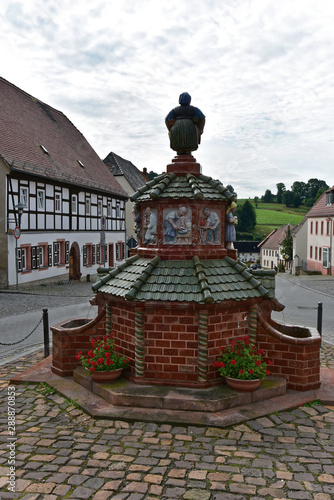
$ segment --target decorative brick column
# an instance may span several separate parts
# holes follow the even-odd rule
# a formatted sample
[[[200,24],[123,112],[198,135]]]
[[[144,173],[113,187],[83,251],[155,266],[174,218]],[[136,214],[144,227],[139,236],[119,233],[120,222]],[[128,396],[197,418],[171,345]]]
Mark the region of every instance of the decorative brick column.
[[[144,372],[145,352],[145,333],[144,322],[145,312],[144,308],[140,308],[135,311],[135,377],[144,377],[145,371]]]
[[[208,314],[206,310],[202,310],[199,312],[198,325],[198,382],[207,382],[208,378],[208,324]]]
[[[257,338],[257,305],[255,305],[249,308],[248,321],[248,337],[251,344],[256,344]]]

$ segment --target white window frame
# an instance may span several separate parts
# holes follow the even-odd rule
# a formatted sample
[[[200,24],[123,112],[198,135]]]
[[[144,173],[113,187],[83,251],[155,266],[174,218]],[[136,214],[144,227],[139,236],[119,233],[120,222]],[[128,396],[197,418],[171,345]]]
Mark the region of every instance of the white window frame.
[[[330,268],[330,249],[327,247],[323,247],[322,250],[322,262],[323,268],[327,268],[326,269]]]
[[[90,198],[86,198],[85,203],[85,215],[87,216],[91,214],[91,202]]]
[[[26,269],[26,249],[24,248],[17,248],[17,268],[19,272],[25,271]]]
[[[102,216],[103,206],[103,202],[102,200],[98,200],[97,213],[99,217]]]
[[[75,215],[77,214],[77,210],[78,204],[77,195],[72,195],[71,198],[71,211],[73,215]]]
[[[20,203],[24,205],[24,207],[28,208],[28,200],[29,192],[28,187],[20,187]]]
[[[112,202],[110,201],[108,201],[107,206],[107,215],[108,217],[112,217]]]
[[[55,212],[61,212],[61,194],[60,192],[56,192],[55,195]]]
[[[45,208],[45,192],[44,190],[38,189],[37,192],[37,209],[42,210],[46,209]]]

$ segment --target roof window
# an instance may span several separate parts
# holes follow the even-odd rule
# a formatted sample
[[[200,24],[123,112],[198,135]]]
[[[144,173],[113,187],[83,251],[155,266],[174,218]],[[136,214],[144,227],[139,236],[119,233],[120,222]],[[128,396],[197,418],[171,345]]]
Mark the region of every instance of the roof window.
[[[77,160],[77,161],[81,168],[85,168],[84,164],[79,160]]]
[[[327,206],[330,205],[334,204],[334,190],[332,190],[327,192],[326,193],[326,204]]]
[[[49,155],[49,153],[47,149],[42,145],[40,143],[40,147],[45,154]]]

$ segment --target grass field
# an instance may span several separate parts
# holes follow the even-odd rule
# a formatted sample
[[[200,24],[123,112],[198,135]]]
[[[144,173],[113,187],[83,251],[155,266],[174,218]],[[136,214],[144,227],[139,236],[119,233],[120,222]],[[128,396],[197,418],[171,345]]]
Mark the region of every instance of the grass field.
[[[258,203],[257,209],[251,199],[250,201],[253,205],[255,209],[257,224],[254,231],[254,235],[256,239],[263,239],[274,229],[286,224],[296,225],[300,223],[310,208],[302,206],[297,208],[286,207],[285,205],[274,203]],[[245,200],[239,198],[238,203],[239,206],[243,204]]]

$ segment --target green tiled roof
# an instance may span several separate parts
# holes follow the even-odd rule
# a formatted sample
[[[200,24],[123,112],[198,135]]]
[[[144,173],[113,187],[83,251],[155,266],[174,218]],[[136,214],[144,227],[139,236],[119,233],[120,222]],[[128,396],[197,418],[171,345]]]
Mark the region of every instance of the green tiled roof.
[[[243,264],[228,257],[221,260],[201,260],[196,256],[191,260],[162,260],[157,256],[152,259],[141,258],[135,255],[111,272],[106,275],[92,287],[94,291],[107,293],[116,296],[123,297],[128,300],[145,301],[169,301],[207,303],[216,303],[232,299],[238,301],[256,297],[268,297],[268,291],[262,284],[260,280],[255,279],[252,273],[248,272]]]
[[[131,196],[131,201],[137,202],[150,201],[159,198],[167,198],[176,199],[183,198],[208,200],[229,201],[233,201],[235,197],[220,181],[214,180],[210,177],[201,174],[197,177],[189,173],[185,176],[178,176],[174,173],[165,173],[156,177],[151,181],[147,183]]]

